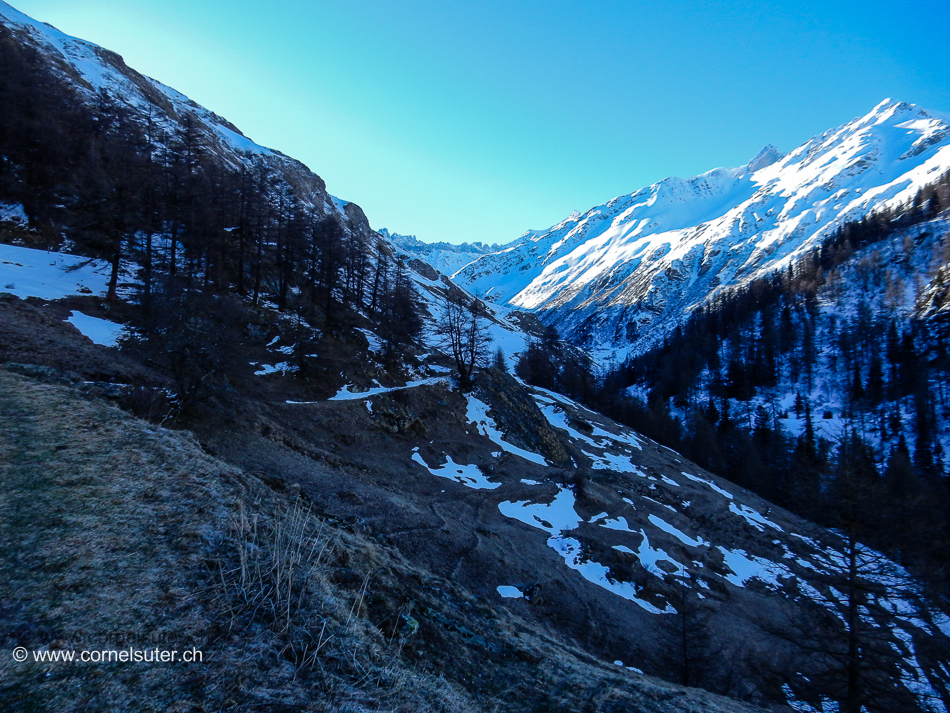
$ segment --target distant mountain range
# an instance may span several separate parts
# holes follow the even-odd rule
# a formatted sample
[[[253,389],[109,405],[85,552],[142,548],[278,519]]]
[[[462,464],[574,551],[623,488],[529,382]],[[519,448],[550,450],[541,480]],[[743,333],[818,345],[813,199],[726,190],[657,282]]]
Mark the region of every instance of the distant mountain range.
[[[528,231],[521,239],[460,269],[456,282],[502,305],[538,312],[544,321],[556,325],[563,335],[603,356],[622,356],[654,346],[693,310],[730,288],[793,264],[843,223],[863,217],[876,210],[912,201],[919,190],[950,168],[950,122],[946,117],[906,103],[884,100],[867,115],[815,137],[786,155],[769,145],[742,168],[719,168],[690,179],[670,178],[569,217],[545,232]]]
[[[481,257],[504,249],[506,245],[493,244],[489,245],[480,242],[456,244],[444,242],[429,243],[418,240],[415,236],[392,233],[383,227],[378,232],[394,246],[397,250],[413,258],[421,259],[443,274],[450,276],[462,268]]]

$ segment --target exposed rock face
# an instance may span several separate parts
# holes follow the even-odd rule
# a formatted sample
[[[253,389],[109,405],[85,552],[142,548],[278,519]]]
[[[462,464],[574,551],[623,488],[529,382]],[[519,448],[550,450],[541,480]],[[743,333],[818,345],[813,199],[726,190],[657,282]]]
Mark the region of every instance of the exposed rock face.
[[[439,278],[439,273],[429,264],[418,259],[412,259],[408,264],[410,268],[423,277],[431,281],[437,281]]]
[[[495,369],[487,369],[479,374],[475,394],[492,407],[488,414],[492,417],[506,435],[506,440],[524,449],[542,454],[548,461],[557,466],[565,466],[570,464],[571,460],[536,403],[519,383],[511,376]]]
[[[418,437],[425,438],[429,437],[429,430],[420,415],[416,410],[416,406],[400,392],[382,395],[374,399],[373,413],[377,421],[384,430],[394,434],[413,431]]]
[[[923,319],[938,318],[946,320],[950,311],[950,271],[950,265],[945,265],[938,272],[927,289],[921,295],[917,305],[917,314]]]

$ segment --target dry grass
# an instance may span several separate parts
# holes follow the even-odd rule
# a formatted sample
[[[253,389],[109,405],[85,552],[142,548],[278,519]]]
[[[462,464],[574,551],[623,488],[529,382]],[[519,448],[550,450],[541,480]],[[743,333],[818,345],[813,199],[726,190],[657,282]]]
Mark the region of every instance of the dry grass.
[[[14,664],[9,654],[0,656],[0,696],[5,710],[239,710],[261,706],[291,710],[466,710],[470,707],[445,682],[424,677],[406,667],[386,637],[363,618],[363,602],[371,579],[367,571],[355,587],[341,589],[330,581],[337,536],[298,499],[282,499],[249,477],[206,456],[187,434],[166,431],[61,389],[0,372],[0,520],[0,631],[6,648],[117,648],[89,643],[105,632],[122,632],[177,642],[164,648],[198,647],[206,655],[203,665],[116,665]]]
[[[232,630],[240,618],[260,618],[269,622],[277,633],[292,636],[296,617],[314,606],[314,600],[326,591],[320,572],[332,553],[332,541],[323,524],[317,522],[299,497],[290,506],[279,512],[268,522],[255,513],[248,515],[243,501],[239,501],[237,511],[229,518],[230,532],[237,562],[230,568],[220,560],[221,605],[229,611]],[[292,640],[288,645],[292,650],[296,648]]]

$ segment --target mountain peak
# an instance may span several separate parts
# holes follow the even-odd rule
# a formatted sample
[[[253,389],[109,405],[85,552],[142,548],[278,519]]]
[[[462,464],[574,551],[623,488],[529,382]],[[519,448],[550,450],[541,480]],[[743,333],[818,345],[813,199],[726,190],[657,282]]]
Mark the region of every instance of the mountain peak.
[[[751,172],[754,172],[773,164],[782,159],[785,155],[772,144],[768,144],[756,154],[756,156],[748,163],[748,167]]]
[[[869,115],[869,116],[886,114],[887,113],[894,110],[910,108],[914,106],[904,102],[890,98],[886,98],[873,108]]]
[[[873,108],[870,113],[858,120],[862,124],[870,125],[881,124],[896,117],[903,118],[933,118],[933,114],[920,106],[907,102],[886,98]]]
[[[584,341],[607,359],[619,349],[640,350],[659,340],[682,316],[724,290],[790,264],[846,222],[860,219],[877,209],[901,205],[950,167],[950,125],[935,113],[914,105],[888,99],[863,116],[813,138],[786,155],[770,144],[741,168],[715,169],[690,179],[667,178],[647,188],[596,207],[574,222],[564,222],[547,234],[530,238],[519,250],[484,259],[453,276],[469,290],[493,288],[492,298],[519,309],[537,310],[565,336]]]

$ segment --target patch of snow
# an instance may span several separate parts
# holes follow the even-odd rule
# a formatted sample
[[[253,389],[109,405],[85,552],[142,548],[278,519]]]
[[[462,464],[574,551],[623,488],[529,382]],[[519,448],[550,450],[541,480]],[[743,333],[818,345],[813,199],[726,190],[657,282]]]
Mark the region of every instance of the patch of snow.
[[[780,526],[769,520],[757,511],[747,505],[737,504],[734,502],[730,502],[730,511],[742,517],[752,526],[760,532],[765,532],[763,525],[768,526],[782,532],[785,532]]]
[[[716,484],[714,481],[690,474],[684,471],[680,473],[692,481],[703,483],[726,498],[732,500],[734,496]]]
[[[54,300],[81,294],[104,295],[107,290],[110,267],[106,262],[71,255],[0,244],[0,291],[11,293],[21,298],[34,297],[46,300]]]
[[[584,521],[574,510],[575,498],[570,489],[559,486],[558,493],[550,503],[532,503],[528,501],[521,501],[515,502],[505,501],[498,504],[499,510],[506,516],[520,521],[531,526],[542,529],[553,535],[559,535],[563,532],[575,529]]]
[[[793,709],[799,713],[823,713],[807,703],[799,700],[794,695],[794,693],[789,684],[785,683],[782,687],[782,689],[785,694],[788,705]]]
[[[642,528],[639,532],[643,538],[637,552],[636,552],[641,564],[646,570],[662,579],[665,579],[666,572],[656,565],[660,562],[667,562],[674,566],[677,570],[674,574],[677,576],[686,576],[686,568],[681,564],[672,558],[663,550],[652,546],[646,533]]]
[[[116,345],[125,328],[124,325],[117,324],[108,320],[92,317],[78,311],[72,311],[67,321],[77,328],[82,334],[98,345],[112,347]]]
[[[638,596],[640,590],[634,582],[616,581],[610,574],[609,568],[585,557],[580,542],[571,538],[550,538],[548,544],[562,555],[568,567],[577,571],[590,582],[636,604],[648,612],[656,614],[675,614],[676,610],[668,604],[662,609]]]
[[[790,536],[797,538],[801,540],[810,546],[814,549],[819,550],[824,550],[814,539],[801,535],[797,533],[790,533]]]
[[[369,350],[372,352],[378,354],[383,352],[383,344],[379,337],[374,333],[366,329],[358,328],[358,331],[362,333],[369,343]]]
[[[391,387],[385,387],[379,386],[363,391],[350,391],[352,385],[346,385],[335,395],[327,400],[355,400],[379,394],[392,392],[426,385],[443,384],[447,383],[444,377],[432,377],[426,379],[410,382],[403,386]]]
[[[944,635],[950,637],[950,617],[941,611],[935,610],[931,612],[931,617],[934,623]]]
[[[695,547],[703,546],[707,547],[711,544],[701,538],[694,538],[690,537],[676,528],[655,515],[650,514],[649,517],[650,522],[660,529],[672,535],[688,546]]]
[[[0,221],[6,221],[23,224],[28,223],[28,218],[22,205],[20,204],[14,204],[0,203]]]
[[[643,496],[645,499],[650,501],[675,513],[677,512],[673,506],[663,503],[651,497],[647,496]],[[656,489],[655,484],[651,484],[651,489]]]
[[[605,438],[619,444],[642,450],[642,445],[639,438],[631,431],[627,431],[626,433],[616,434],[611,433],[599,427],[595,424],[591,423],[593,429],[592,434],[595,437]]]
[[[588,581],[604,589],[635,603],[642,608],[652,613],[676,613],[668,603],[663,610],[639,597],[639,589],[635,583],[615,581],[610,574],[609,568],[586,557],[578,540],[563,536],[564,532],[576,529],[583,521],[574,509],[575,499],[569,488],[559,487],[558,493],[551,503],[533,503],[529,501],[512,502],[508,501],[499,503],[498,508],[504,515],[550,533],[547,544],[559,554],[570,569],[577,571]]]
[[[438,468],[433,468],[429,466],[418,452],[413,452],[412,460],[418,463],[428,470],[431,474],[452,480],[472,489],[495,489],[501,486],[501,483],[493,483],[484,476],[477,465],[456,464],[451,457],[446,455],[446,464]]]
[[[523,592],[516,587],[507,585],[502,585],[495,588],[501,597],[506,598],[524,598]]]
[[[594,470],[610,470],[621,473],[628,473],[637,475],[652,480],[656,479],[644,473],[638,466],[633,464],[629,456],[605,451],[601,457],[583,450],[582,452],[592,460],[591,468]]]
[[[606,519],[601,525],[601,527],[614,530],[636,534],[638,532],[631,529],[625,518],[621,516],[614,519]]]
[[[726,565],[733,573],[724,576],[728,581],[738,587],[744,587],[746,582],[752,579],[759,579],[773,588],[779,588],[779,577],[794,577],[792,573],[787,567],[756,556],[747,554],[744,550],[732,550],[720,546],[716,548],[723,554]]]
[[[583,451],[594,462],[592,468],[604,470],[609,469],[621,472],[638,472],[626,456],[618,453],[609,453],[605,451],[611,447],[621,450],[633,448],[643,450],[639,440],[633,433],[617,435],[609,432],[592,423],[587,422],[593,430],[590,437],[570,426],[565,407],[570,407],[577,411],[581,410],[580,406],[566,398],[553,392],[535,387],[535,400],[551,426],[564,431],[572,438],[606,452],[600,456]]]
[[[260,366],[259,370],[255,371],[255,375],[261,376],[276,373],[292,373],[296,371],[297,367],[286,362],[282,362],[277,364],[259,364],[252,361],[251,366]]]

